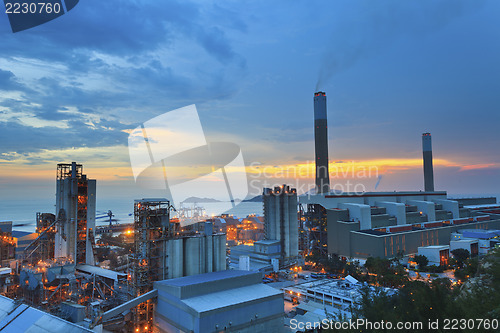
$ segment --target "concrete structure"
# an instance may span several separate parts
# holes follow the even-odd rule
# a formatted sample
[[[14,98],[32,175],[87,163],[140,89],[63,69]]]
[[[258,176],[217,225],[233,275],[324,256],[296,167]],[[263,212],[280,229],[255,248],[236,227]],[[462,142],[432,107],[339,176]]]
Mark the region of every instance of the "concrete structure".
[[[327,279],[319,280],[291,286],[283,289],[285,299],[291,300],[296,299],[300,302],[307,301],[311,301],[319,303],[333,310],[337,311],[337,314],[341,313],[349,318],[351,315],[349,309],[356,306],[356,301],[360,295],[360,288],[363,286],[358,281],[349,276],[345,279],[334,279],[336,280]]]
[[[450,199],[456,201],[460,204],[464,206],[481,205],[489,206],[490,205],[497,206],[497,198],[495,197],[483,197],[479,198],[456,198]]]
[[[0,232],[5,233],[12,233],[12,221],[0,221]]]
[[[349,221],[354,222],[359,222],[361,230],[394,225],[402,225],[420,222],[425,222],[453,218],[458,214],[459,216],[458,203],[447,199],[447,193],[443,191],[441,192],[416,192],[409,191],[405,192],[366,192],[361,194],[355,193],[332,193],[328,195],[315,195],[301,196],[299,200],[301,204],[318,204],[328,210],[345,211],[347,215],[338,216],[342,218],[349,216]],[[443,204],[452,207],[452,211],[444,209]]]
[[[430,192],[434,191],[434,186],[433,165],[432,148],[431,133],[423,133],[422,136],[423,158],[424,183],[424,189],[426,192]]]
[[[165,274],[163,278],[174,278],[222,270],[226,270],[226,241],[225,234],[216,234],[212,235],[202,235],[190,237],[184,237],[165,240],[165,244],[167,256],[165,258]]]
[[[465,239],[451,240],[450,243],[450,253],[454,250],[459,249],[463,249],[468,250],[471,256],[476,256],[479,254],[478,241],[477,239],[467,239],[463,238]]]
[[[320,323],[322,319],[334,320],[337,318],[351,319],[352,315],[351,310],[357,308],[357,302],[361,296],[361,288],[366,285],[361,284],[351,276],[348,276],[344,279],[323,279],[290,286],[283,289],[284,298],[289,301],[298,301],[299,303],[295,309],[296,314],[294,317],[285,319],[285,323],[294,331],[293,327],[306,327],[306,324]],[[390,295],[394,294],[395,290],[385,287],[385,291]],[[375,287],[370,287],[373,291]],[[303,323],[303,325],[298,324]]]
[[[248,265],[248,270],[256,271],[260,271],[264,273],[272,272],[274,270],[273,261],[281,259],[280,241],[276,240],[265,240],[261,241],[255,242],[253,246],[241,245],[232,247],[230,251],[230,269],[241,269],[241,258],[246,256],[249,260]],[[245,262],[245,267],[247,267]]]
[[[314,117],[315,149],[316,177],[315,185],[317,193],[329,193],[330,189],[329,174],[328,141],[327,116],[326,93],[319,91],[314,94]]]
[[[96,181],[89,179],[83,173],[83,166],[74,162],[70,164],[58,164],[57,172],[56,201],[57,231],[55,237],[55,258],[64,257],[69,258],[80,264],[94,264],[93,245],[94,247],[96,188]]]
[[[448,264],[450,249],[450,245],[431,245],[433,246],[419,247],[418,250],[418,255],[424,255],[429,261],[428,265],[443,266]]]
[[[243,270],[248,271],[250,270],[250,257],[244,255],[239,257],[239,270]]]
[[[285,184],[283,186],[274,188],[274,190],[267,188],[263,189],[264,216],[265,234],[265,240],[276,240],[280,241],[281,259],[293,258],[298,256],[298,222],[297,199],[296,189],[291,188]]]
[[[282,332],[284,328],[283,323],[283,292],[262,284],[262,277],[261,273],[233,270],[231,271],[223,271],[155,282],[153,287],[158,290],[158,298],[154,320],[154,327],[161,332],[182,332],[205,333],[225,331],[247,333],[261,332]]]
[[[302,204],[315,204],[324,206],[327,223],[328,236],[327,243],[328,253],[350,258],[365,259],[369,256],[391,258],[401,254],[407,255],[418,253],[418,247],[433,245],[450,245],[451,235],[463,229],[476,229],[481,230],[500,229],[500,215],[487,213],[480,209],[474,210],[463,206],[456,201],[448,199],[446,192],[433,191],[435,192],[368,192],[360,194],[352,193],[304,196],[299,198]]]
[[[477,241],[478,247],[478,254],[483,255],[487,254],[490,250],[496,247],[500,242],[500,230],[491,229],[487,230],[463,229],[465,230],[460,230],[461,237],[459,238],[462,240],[473,239]]]

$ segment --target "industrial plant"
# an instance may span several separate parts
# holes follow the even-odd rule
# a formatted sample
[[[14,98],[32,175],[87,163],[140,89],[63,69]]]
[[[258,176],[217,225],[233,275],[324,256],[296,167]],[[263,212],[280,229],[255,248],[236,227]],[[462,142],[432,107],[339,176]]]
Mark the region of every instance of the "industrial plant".
[[[306,251],[317,250],[327,254],[334,254],[347,258],[365,259],[369,257],[392,258],[399,254],[409,255],[418,253],[420,248],[427,246],[449,245],[453,235],[467,229],[500,230],[500,217],[496,198],[453,199],[448,197],[447,191],[434,191],[434,180],[431,133],[422,133],[422,140],[424,191],[341,193],[327,189],[326,184],[330,184],[329,175],[322,173],[328,163],[323,160],[327,149],[326,130],[326,93],[317,91],[314,98],[316,157],[316,193],[299,197],[301,219],[311,232],[302,234],[307,239],[300,244],[307,244],[302,249]],[[497,245],[495,239],[487,248],[493,248]]]
[[[97,266],[95,234],[96,226],[96,181],[88,178],[83,172],[83,166],[74,162],[70,164],[57,164],[56,207],[57,216],[51,213],[36,213],[37,228],[32,241],[25,247],[17,249],[12,234],[12,222],[2,222],[2,229],[2,279],[3,295],[13,299],[21,300],[27,304],[90,329],[98,327],[113,331],[135,331],[148,332],[153,330],[153,302],[151,298],[154,282],[166,279],[226,270],[226,234],[213,232],[211,222],[205,222],[203,234],[180,228],[178,221],[170,218],[171,205],[168,200],[159,198],[135,200],[134,204],[133,251],[129,256],[129,263],[116,272]]]
[[[113,212],[105,213],[111,223],[105,226],[96,226],[96,180],[87,177],[81,163],[57,164],[55,212],[36,212],[36,233],[17,234],[11,221],[0,221],[0,330],[12,331],[71,332],[283,332],[290,318],[285,319],[284,306],[285,302],[303,303],[294,310],[301,321],[317,317],[320,309],[349,318],[362,284],[350,275],[327,281],[323,272],[299,277],[308,256],[314,253],[326,258],[339,257],[344,261],[366,260],[371,257],[388,258],[423,255],[436,265],[446,265],[451,251],[460,248],[480,256],[500,244],[500,208],[496,198],[450,198],[446,191],[435,191],[434,184],[431,133],[423,133],[422,138],[424,190],[410,191],[348,193],[332,190],[329,172],[327,111],[326,92],[319,91],[314,94],[315,190],[301,195],[287,184],[262,189],[263,218],[252,214],[241,220],[226,214],[206,218],[195,224],[183,225],[178,217],[173,217],[175,207],[166,198],[144,198],[133,201],[133,223],[112,225]],[[285,287],[267,285],[262,282],[275,282],[281,278],[288,281]]]

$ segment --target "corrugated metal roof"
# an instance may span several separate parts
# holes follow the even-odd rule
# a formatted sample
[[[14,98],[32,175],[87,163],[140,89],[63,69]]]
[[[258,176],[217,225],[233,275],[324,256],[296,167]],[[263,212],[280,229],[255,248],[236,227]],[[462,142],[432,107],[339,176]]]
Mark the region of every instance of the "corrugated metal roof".
[[[248,302],[271,296],[283,295],[281,291],[271,287],[261,284],[255,284],[248,286],[207,294],[181,300],[185,304],[199,313]]]
[[[352,284],[357,284],[359,281],[350,275],[349,275],[344,279],[347,281]]]
[[[1,296],[0,297],[0,331],[9,333],[26,332],[32,333],[58,332],[65,333],[88,332],[93,332],[93,331],[69,322],[24,304],[17,303],[11,299]]]

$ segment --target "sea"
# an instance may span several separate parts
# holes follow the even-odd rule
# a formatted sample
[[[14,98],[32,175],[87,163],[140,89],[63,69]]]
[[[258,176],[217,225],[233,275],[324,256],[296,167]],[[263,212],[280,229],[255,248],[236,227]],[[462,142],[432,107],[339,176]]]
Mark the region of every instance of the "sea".
[[[52,197],[45,199],[15,200],[9,199],[0,199],[0,221],[12,221],[14,226],[13,229],[21,231],[34,232],[36,227],[36,212],[49,213],[55,213],[55,199]],[[95,224],[100,225],[109,224],[109,219],[106,215],[109,210],[111,211],[117,221],[112,223],[133,223],[133,200],[119,199],[110,198],[110,199],[104,198],[96,202],[96,216],[106,216],[105,218],[97,219]],[[240,202],[235,203],[235,207],[229,210],[223,210],[229,203],[219,202],[211,203],[197,203],[196,206],[203,208],[206,215],[210,216],[215,215],[219,215],[223,213],[233,215],[234,217],[243,218],[252,214],[263,215],[263,204],[260,202]],[[196,204],[183,204],[183,208],[189,208]]]
[[[14,226],[14,230],[34,232],[36,227],[36,212],[49,213],[55,213],[55,198],[52,196],[47,198],[41,199],[33,198],[28,200],[10,199],[0,198],[0,221],[12,221]],[[238,218],[243,218],[249,215],[254,214],[259,216],[263,214],[263,204],[260,202],[243,202],[235,203],[235,207],[226,211],[223,209],[229,205],[223,202],[186,204],[182,205],[185,208],[195,205],[204,209],[206,215],[210,216],[224,213],[232,215]],[[97,201],[96,206],[97,216],[105,216],[110,209],[118,223],[129,223],[133,222],[133,199],[113,198],[102,198]],[[486,197],[497,196],[497,203],[500,199],[500,194],[453,194],[449,193],[448,196],[454,198]],[[96,220],[97,225],[105,225],[110,223],[107,217],[106,217]]]

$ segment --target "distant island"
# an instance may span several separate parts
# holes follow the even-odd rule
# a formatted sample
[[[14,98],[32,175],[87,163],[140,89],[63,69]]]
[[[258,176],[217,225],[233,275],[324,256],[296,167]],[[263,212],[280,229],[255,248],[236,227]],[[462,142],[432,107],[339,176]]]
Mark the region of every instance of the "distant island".
[[[250,199],[244,200],[242,201],[245,202],[262,202],[263,200],[262,195],[257,195],[259,196],[256,196]]]
[[[212,203],[221,202],[221,201],[216,199],[210,198],[209,198],[190,197],[181,202],[182,203]]]

